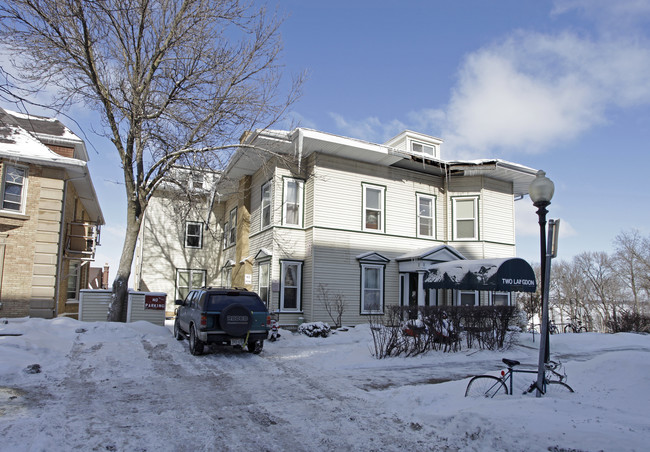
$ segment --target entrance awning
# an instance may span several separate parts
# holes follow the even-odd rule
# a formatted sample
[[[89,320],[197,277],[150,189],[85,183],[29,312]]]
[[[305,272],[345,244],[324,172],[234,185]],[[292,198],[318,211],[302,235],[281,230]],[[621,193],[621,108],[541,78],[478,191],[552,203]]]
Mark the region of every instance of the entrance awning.
[[[514,292],[536,292],[536,280],[534,271],[528,262],[520,258],[506,258],[504,259],[458,260],[435,264],[431,266],[425,274],[424,283],[424,289],[446,289]]]

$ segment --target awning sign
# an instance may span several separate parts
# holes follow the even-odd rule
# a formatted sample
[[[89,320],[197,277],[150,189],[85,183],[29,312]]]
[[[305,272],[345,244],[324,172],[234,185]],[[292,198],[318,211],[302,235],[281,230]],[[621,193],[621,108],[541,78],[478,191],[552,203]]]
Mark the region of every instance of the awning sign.
[[[145,295],[145,300],[144,307],[145,309],[160,310],[164,310],[166,305],[166,295]]]
[[[515,292],[534,292],[536,288],[536,281],[535,274],[531,266],[525,260],[518,258],[506,258],[504,259],[460,260],[439,263],[430,267],[425,276],[424,281],[424,289],[446,289],[492,291]]]

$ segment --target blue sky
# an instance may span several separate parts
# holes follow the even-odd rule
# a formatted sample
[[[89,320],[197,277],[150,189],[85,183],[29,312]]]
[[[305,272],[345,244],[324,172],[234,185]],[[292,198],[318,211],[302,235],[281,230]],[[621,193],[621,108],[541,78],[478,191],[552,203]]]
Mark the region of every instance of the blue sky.
[[[287,18],[281,30],[284,43],[284,61],[288,75],[306,70],[309,74],[301,99],[295,104],[290,118],[302,126],[381,143],[407,128],[443,138],[442,157],[446,159],[496,157],[544,170],[557,186],[548,217],[562,219],[558,258],[566,260],[583,251],[610,251],[616,234],[634,228],[650,235],[650,183],[647,174],[650,161],[650,0],[466,1],[327,1],[283,0],[278,8]],[[110,144],[95,137],[88,126],[86,113],[80,108],[69,113],[86,128],[91,172],[107,223],[103,230],[96,265],[107,262],[116,270],[121,250],[125,221],[124,192],[117,154]],[[517,201],[517,255],[534,262],[539,262],[539,227],[532,202],[527,198]]]

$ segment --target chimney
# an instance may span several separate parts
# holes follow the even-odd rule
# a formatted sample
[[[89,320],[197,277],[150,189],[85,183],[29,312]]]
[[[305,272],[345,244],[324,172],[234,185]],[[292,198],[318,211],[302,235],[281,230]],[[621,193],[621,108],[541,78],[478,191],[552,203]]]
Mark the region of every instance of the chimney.
[[[108,263],[105,263],[102,274],[102,289],[106,289],[108,288],[109,274],[109,267]]]

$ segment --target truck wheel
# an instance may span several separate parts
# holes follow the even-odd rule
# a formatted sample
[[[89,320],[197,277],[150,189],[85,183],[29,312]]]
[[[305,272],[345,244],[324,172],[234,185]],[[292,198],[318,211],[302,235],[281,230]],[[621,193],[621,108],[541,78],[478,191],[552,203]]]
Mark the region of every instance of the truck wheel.
[[[192,355],[201,355],[204,349],[204,345],[197,337],[195,326],[191,325],[190,329],[189,346],[189,350]]]
[[[180,329],[179,321],[178,318],[177,318],[174,323],[174,330],[173,334],[175,338],[179,341],[183,340],[184,338],[184,336]]]
[[[257,340],[259,341],[249,342],[247,346],[249,352],[255,354],[260,354],[263,349],[263,340]]]
[[[253,319],[251,311],[243,305],[235,303],[227,306],[221,311],[219,318],[219,323],[222,329],[229,335],[235,337],[243,337],[248,333],[251,327]]]

